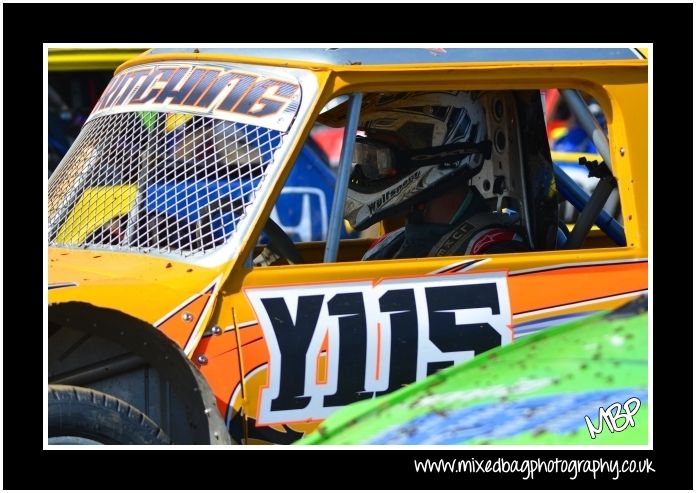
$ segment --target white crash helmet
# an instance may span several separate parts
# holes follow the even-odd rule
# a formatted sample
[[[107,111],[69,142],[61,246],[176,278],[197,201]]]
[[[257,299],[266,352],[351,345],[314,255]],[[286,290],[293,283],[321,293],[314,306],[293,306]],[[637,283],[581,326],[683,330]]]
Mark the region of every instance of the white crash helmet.
[[[447,92],[411,92],[376,95],[366,100],[361,110],[359,127],[366,135],[356,139],[353,161],[354,166],[350,179],[344,215],[353,228],[361,230],[388,216],[398,213],[443,191],[447,188],[470,178],[480,171],[485,159],[489,157],[491,144],[486,138],[485,112],[475,93],[464,91]]]

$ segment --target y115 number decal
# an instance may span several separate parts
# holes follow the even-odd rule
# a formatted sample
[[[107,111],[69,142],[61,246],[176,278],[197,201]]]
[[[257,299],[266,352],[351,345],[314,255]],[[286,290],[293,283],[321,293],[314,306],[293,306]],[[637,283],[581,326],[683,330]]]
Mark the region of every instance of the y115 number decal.
[[[323,419],[340,406],[393,391],[443,368],[465,361],[482,352],[513,340],[506,273],[484,273],[386,280],[376,285],[368,281],[299,286],[248,288],[246,293],[256,313],[268,345],[269,355],[268,386],[261,391],[258,420],[259,425]]]

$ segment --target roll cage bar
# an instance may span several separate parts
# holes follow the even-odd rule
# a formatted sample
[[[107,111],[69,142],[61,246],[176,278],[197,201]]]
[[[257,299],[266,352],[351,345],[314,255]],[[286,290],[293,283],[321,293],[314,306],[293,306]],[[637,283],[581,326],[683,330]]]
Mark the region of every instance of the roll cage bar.
[[[554,162],[554,169],[559,193],[575,207],[581,213],[572,232],[564,245],[558,248],[569,249],[577,248],[582,245],[594,223],[619,246],[626,246],[624,227],[603,209],[611,192],[616,185],[616,180],[611,171],[611,164],[608,141],[603,129],[592,114],[587,104],[576,89],[562,89],[560,92],[583,129],[591,138],[604,162],[596,167],[581,158],[580,163],[588,167],[589,175],[601,178],[591,197]]]

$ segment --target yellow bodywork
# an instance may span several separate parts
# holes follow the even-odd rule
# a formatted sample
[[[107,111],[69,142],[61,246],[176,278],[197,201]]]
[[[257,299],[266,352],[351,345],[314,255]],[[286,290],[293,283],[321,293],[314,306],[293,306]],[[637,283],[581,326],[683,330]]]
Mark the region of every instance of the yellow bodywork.
[[[48,53],[48,67],[49,71],[69,72],[80,71],[111,71],[125,61],[144,52],[145,48],[115,48],[111,49],[99,48],[90,49],[88,48],[64,49],[60,48],[49,48]]]
[[[128,313],[153,325],[168,312],[191,296],[193,286],[205,286],[213,280],[217,271],[161,258],[138,254],[119,253],[102,251],[84,251],[50,247],[48,256],[49,268],[49,285],[65,282],[74,282],[78,286],[49,290],[49,303],[80,300],[99,306],[109,307]]]

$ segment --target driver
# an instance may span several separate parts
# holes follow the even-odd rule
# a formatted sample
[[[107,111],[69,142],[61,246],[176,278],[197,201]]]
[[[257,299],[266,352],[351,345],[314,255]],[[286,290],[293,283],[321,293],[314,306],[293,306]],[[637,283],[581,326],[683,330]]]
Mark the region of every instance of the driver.
[[[485,113],[476,93],[461,91],[457,92],[416,92],[381,95],[363,105],[359,127],[365,136],[356,138],[353,160],[355,165],[351,174],[344,216],[353,228],[361,230],[383,219],[406,215],[405,226],[390,232],[378,239],[364,255],[363,260],[527,251],[529,247],[524,235],[515,226],[514,216],[492,212],[476,188],[468,184],[469,180],[480,171],[485,160],[490,157],[491,143],[486,137]]]

